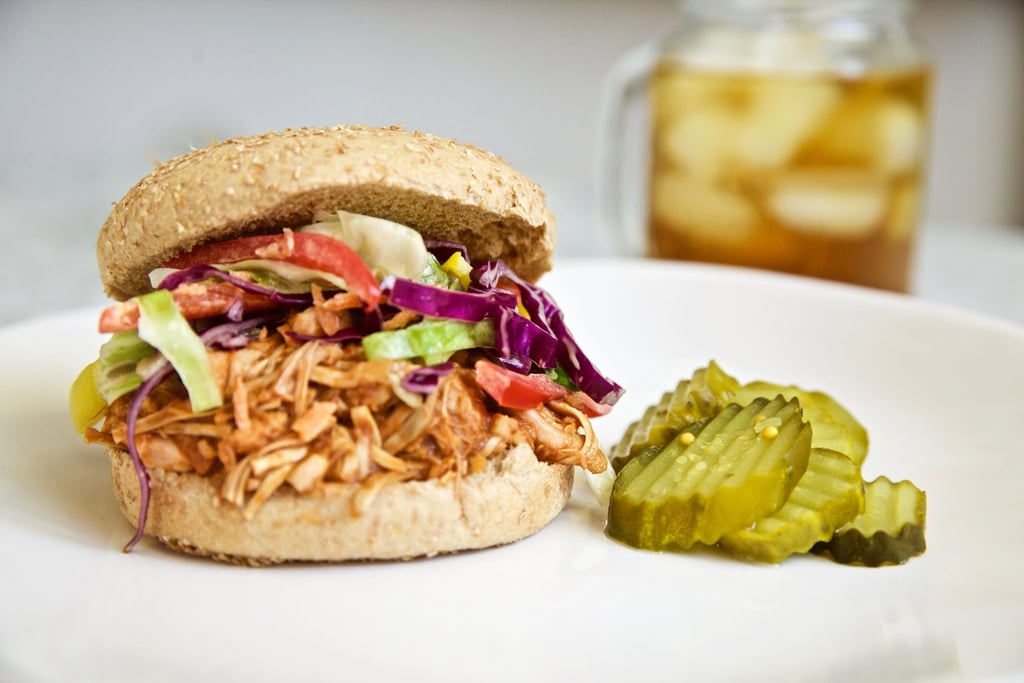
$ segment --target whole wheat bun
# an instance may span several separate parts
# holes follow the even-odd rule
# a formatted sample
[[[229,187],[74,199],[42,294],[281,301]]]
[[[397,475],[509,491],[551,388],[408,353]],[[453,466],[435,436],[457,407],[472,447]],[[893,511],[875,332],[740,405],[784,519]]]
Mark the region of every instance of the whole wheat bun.
[[[503,259],[524,278],[535,280],[551,267],[557,226],[540,188],[497,156],[472,146],[399,127],[375,128],[340,126],[322,129],[292,129],[231,139],[179,156],[159,166],[135,185],[116,205],[98,233],[97,256],[103,286],[111,297],[122,300],[149,290],[148,272],[167,260],[200,244],[307,225],[318,210],[342,210],[385,218],[413,227],[429,238],[465,243],[473,260]]]
[[[464,477],[458,484],[428,480],[384,486],[363,514],[353,515],[351,503],[357,484],[329,483],[317,493],[300,495],[283,486],[247,521],[239,508],[221,500],[217,494],[224,474],[210,476],[150,469],[151,497],[145,533],[176,550],[228,562],[258,566],[294,561],[326,562],[407,559],[506,544],[527,537],[545,526],[566,506],[573,483],[573,467],[538,462],[529,446],[520,445],[491,460],[487,470]],[[121,511],[132,524],[138,520],[140,489],[132,462],[126,450],[110,449],[114,488]]]

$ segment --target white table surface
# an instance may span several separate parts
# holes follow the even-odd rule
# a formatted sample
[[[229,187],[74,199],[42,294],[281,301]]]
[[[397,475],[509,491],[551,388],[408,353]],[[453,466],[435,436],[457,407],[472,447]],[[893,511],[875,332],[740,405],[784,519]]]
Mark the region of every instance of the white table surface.
[[[959,224],[931,224],[923,228],[917,250],[911,295],[987,316],[999,318],[1024,326],[1024,226],[990,226]],[[92,305],[100,306],[107,301],[99,284],[94,252],[95,233],[87,230],[63,230],[53,226],[38,226],[20,233],[19,240],[6,239],[0,251],[0,266],[6,295],[0,298],[0,326]],[[32,216],[8,204],[0,207],[0,221],[4,235],[14,235],[16,226],[32,221]],[[558,259],[579,258],[601,254],[581,254],[558,251]]]

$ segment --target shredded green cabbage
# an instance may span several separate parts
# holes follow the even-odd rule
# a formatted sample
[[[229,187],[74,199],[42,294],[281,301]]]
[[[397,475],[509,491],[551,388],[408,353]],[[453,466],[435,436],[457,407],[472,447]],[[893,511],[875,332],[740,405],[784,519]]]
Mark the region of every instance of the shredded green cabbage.
[[[427,267],[429,253],[419,232],[407,226],[384,219],[339,210],[332,214],[323,214],[318,217],[319,221],[298,231],[325,234],[342,241],[355,251],[379,279],[390,275],[418,281]]]
[[[94,371],[94,379],[98,392],[108,404],[123,395],[134,391],[144,379],[138,368],[140,362],[155,355],[157,351],[153,346],[141,339],[136,331],[114,333],[100,348]]]
[[[206,346],[177,308],[170,293],[164,290],[157,290],[136,298],[140,313],[138,328],[138,337],[155,347],[173,367],[187,390],[193,411],[200,412],[221,406],[223,401],[219,386],[213,374]]]
[[[446,361],[454,352],[465,349],[494,346],[494,326],[492,321],[469,322],[446,320],[428,320],[400,329],[373,333],[363,338],[363,350],[368,359],[384,358],[393,359],[421,358],[429,365]]]

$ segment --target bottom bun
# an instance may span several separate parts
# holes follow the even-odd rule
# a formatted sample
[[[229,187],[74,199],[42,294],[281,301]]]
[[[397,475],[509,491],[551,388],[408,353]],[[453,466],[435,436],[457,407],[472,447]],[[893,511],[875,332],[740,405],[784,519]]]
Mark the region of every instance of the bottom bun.
[[[384,486],[364,513],[354,517],[351,499],[359,487],[355,484],[328,483],[318,492],[301,495],[283,486],[247,521],[241,509],[218,497],[223,474],[211,476],[150,469],[151,493],[145,533],[176,550],[228,562],[258,566],[293,561],[334,562],[353,560],[407,559],[506,544],[524,538],[543,528],[565,507],[572,489],[573,467],[538,462],[529,446],[521,445],[492,460],[485,471],[463,477],[457,484],[452,481],[415,481]],[[133,525],[138,519],[140,490],[133,464],[126,450],[110,449],[114,488],[122,512]]]

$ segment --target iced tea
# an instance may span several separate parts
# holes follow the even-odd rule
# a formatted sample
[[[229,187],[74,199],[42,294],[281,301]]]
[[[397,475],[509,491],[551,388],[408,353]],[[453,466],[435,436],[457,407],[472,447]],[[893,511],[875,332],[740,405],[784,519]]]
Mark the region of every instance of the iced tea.
[[[652,167],[648,240],[652,256],[743,265],[838,280],[898,291],[907,291],[912,243],[920,209],[930,73],[926,67],[846,79],[838,75],[801,76],[712,73],[665,62],[652,73]]]

